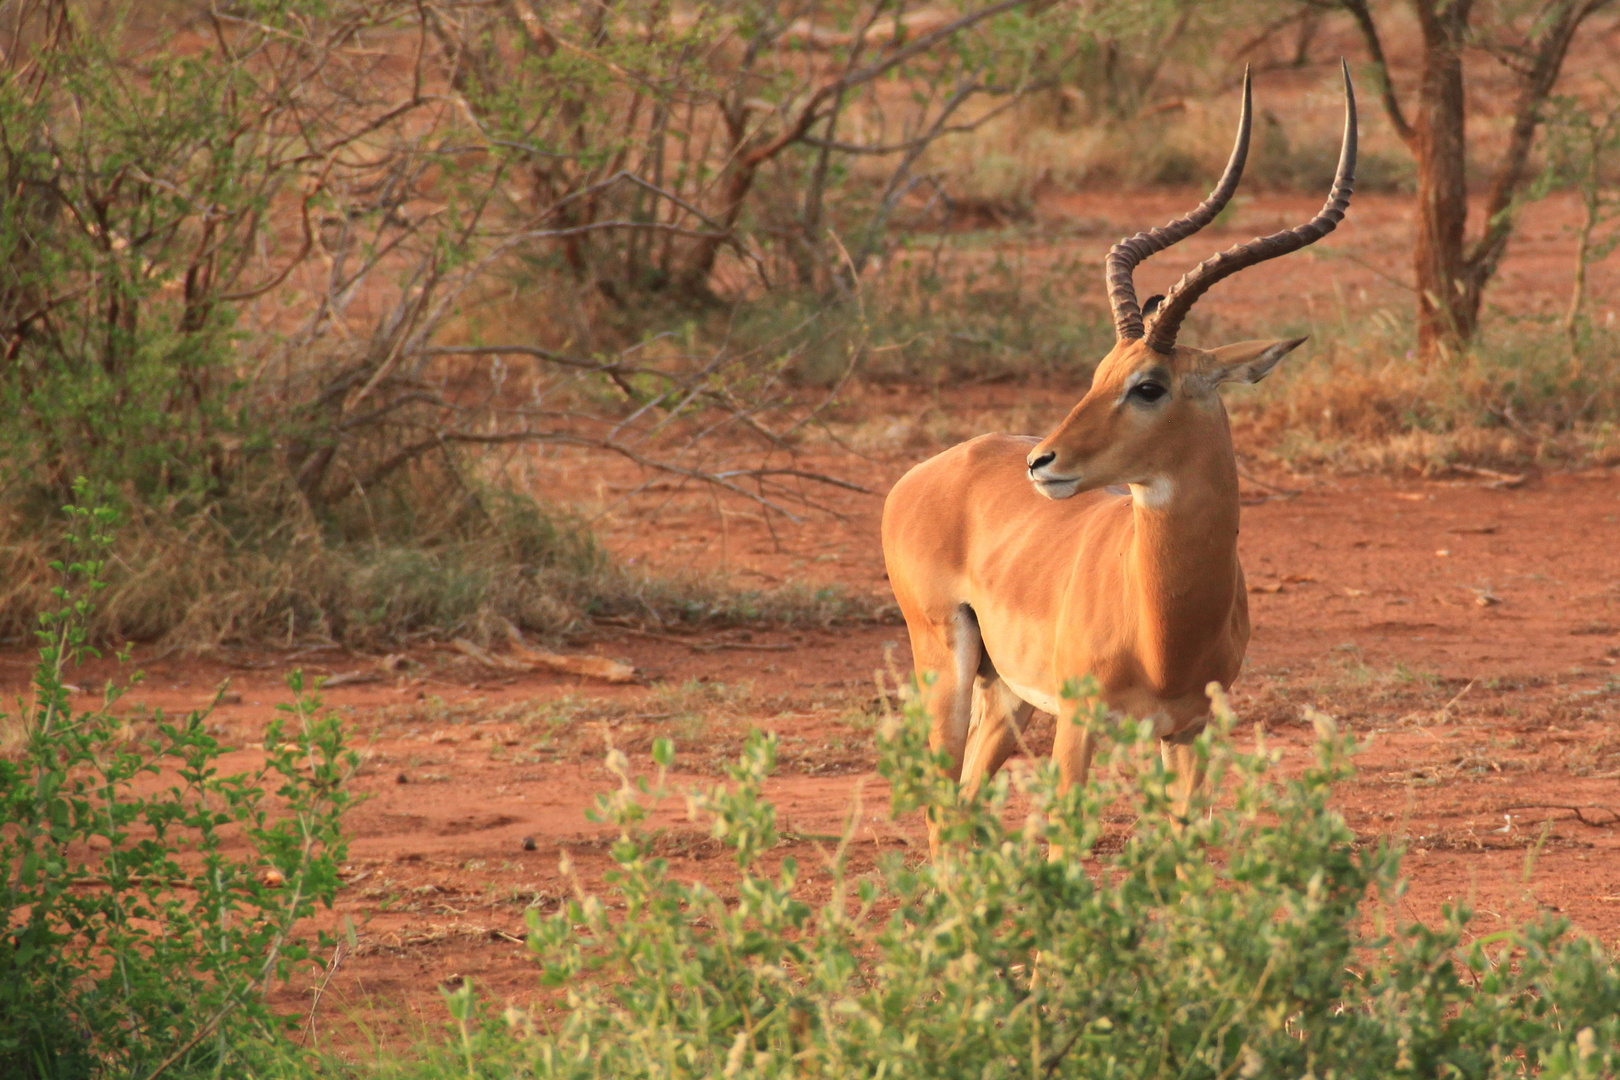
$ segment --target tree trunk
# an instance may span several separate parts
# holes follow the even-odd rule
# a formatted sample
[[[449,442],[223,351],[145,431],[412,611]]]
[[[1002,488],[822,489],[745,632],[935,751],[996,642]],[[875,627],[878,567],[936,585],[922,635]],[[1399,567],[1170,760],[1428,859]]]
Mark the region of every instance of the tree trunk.
[[[1529,159],[1542,107],[1555,84],[1572,41],[1584,21],[1615,0],[1548,0],[1530,22],[1529,38],[1499,47],[1518,59],[1510,65],[1521,77],[1507,146],[1486,193],[1481,235],[1470,250],[1464,250],[1467,219],[1466,112],[1461,53],[1469,38],[1473,0],[1412,0],[1421,26],[1423,54],[1414,114],[1409,124],[1393,86],[1376,23],[1367,0],[1339,0],[1357,24],[1367,46],[1385,111],[1418,163],[1418,189],[1414,267],[1418,299],[1418,353],[1424,361],[1458,353],[1469,345],[1477,331],[1482,294],[1506,249],[1514,225],[1513,204],[1527,178]]]
[[[1471,287],[1464,260],[1464,236],[1467,219],[1466,114],[1461,52],[1467,28],[1469,3],[1461,2],[1443,6],[1422,0],[1417,5],[1424,41],[1423,63],[1413,126],[1412,148],[1418,164],[1417,220],[1413,264],[1418,293],[1418,352],[1424,360],[1461,350],[1472,337],[1477,326],[1479,291]]]

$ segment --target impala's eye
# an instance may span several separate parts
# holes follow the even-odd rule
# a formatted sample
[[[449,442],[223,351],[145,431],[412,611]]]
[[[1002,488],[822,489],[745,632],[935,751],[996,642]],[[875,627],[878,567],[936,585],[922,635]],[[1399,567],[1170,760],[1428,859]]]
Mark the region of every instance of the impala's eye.
[[[1148,403],[1156,402],[1168,393],[1168,389],[1159,383],[1151,381],[1144,381],[1139,383],[1131,389],[1130,395]]]

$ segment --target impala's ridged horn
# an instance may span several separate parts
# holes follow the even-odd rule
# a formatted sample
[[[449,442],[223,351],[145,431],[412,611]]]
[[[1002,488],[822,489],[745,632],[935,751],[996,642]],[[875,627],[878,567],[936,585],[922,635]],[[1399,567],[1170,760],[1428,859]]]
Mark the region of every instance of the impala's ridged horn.
[[[1147,333],[1149,347],[1161,353],[1171,353],[1183,320],[1196,301],[1217,282],[1243,269],[1297,250],[1317,241],[1332,231],[1343,218],[1352,194],[1357,153],[1357,118],[1354,94],[1347,65],[1341,60],[1344,81],[1345,119],[1341,152],[1329,197],[1321,211],[1306,224],[1235,246],[1201,263],[1173,286],[1157,310]]]
[[[1206,199],[1189,214],[1161,226],[1122,240],[1112,247],[1105,262],[1105,276],[1117,337],[1120,341],[1141,339],[1144,335],[1143,315],[1134,290],[1133,271],[1143,260],[1199,231],[1217,216],[1235,193],[1243,172],[1250,143],[1251,119],[1251,88],[1249,71],[1246,67],[1243,81],[1241,114],[1235,144],[1221,179]]]

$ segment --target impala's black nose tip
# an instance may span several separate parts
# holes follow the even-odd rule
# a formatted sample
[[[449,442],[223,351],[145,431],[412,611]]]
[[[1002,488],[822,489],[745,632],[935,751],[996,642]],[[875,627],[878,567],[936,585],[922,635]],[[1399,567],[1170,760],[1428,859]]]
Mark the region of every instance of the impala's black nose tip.
[[[1036,455],[1032,455],[1027,459],[1028,468],[1033,471],[1048,465],[1055,460],[1055,452],[1049,451]]]

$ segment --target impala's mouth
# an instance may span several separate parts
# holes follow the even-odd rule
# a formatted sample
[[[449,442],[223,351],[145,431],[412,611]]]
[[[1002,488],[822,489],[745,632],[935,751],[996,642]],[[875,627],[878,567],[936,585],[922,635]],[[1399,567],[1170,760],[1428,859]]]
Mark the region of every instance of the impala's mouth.
[[[1082,481],[1078,478],[1067,478],[1044,475],[1034,470],[1030,470],[1030,478],[1037,491],[1046,498],[1056,500],[1069,498],[1079,491]]]

